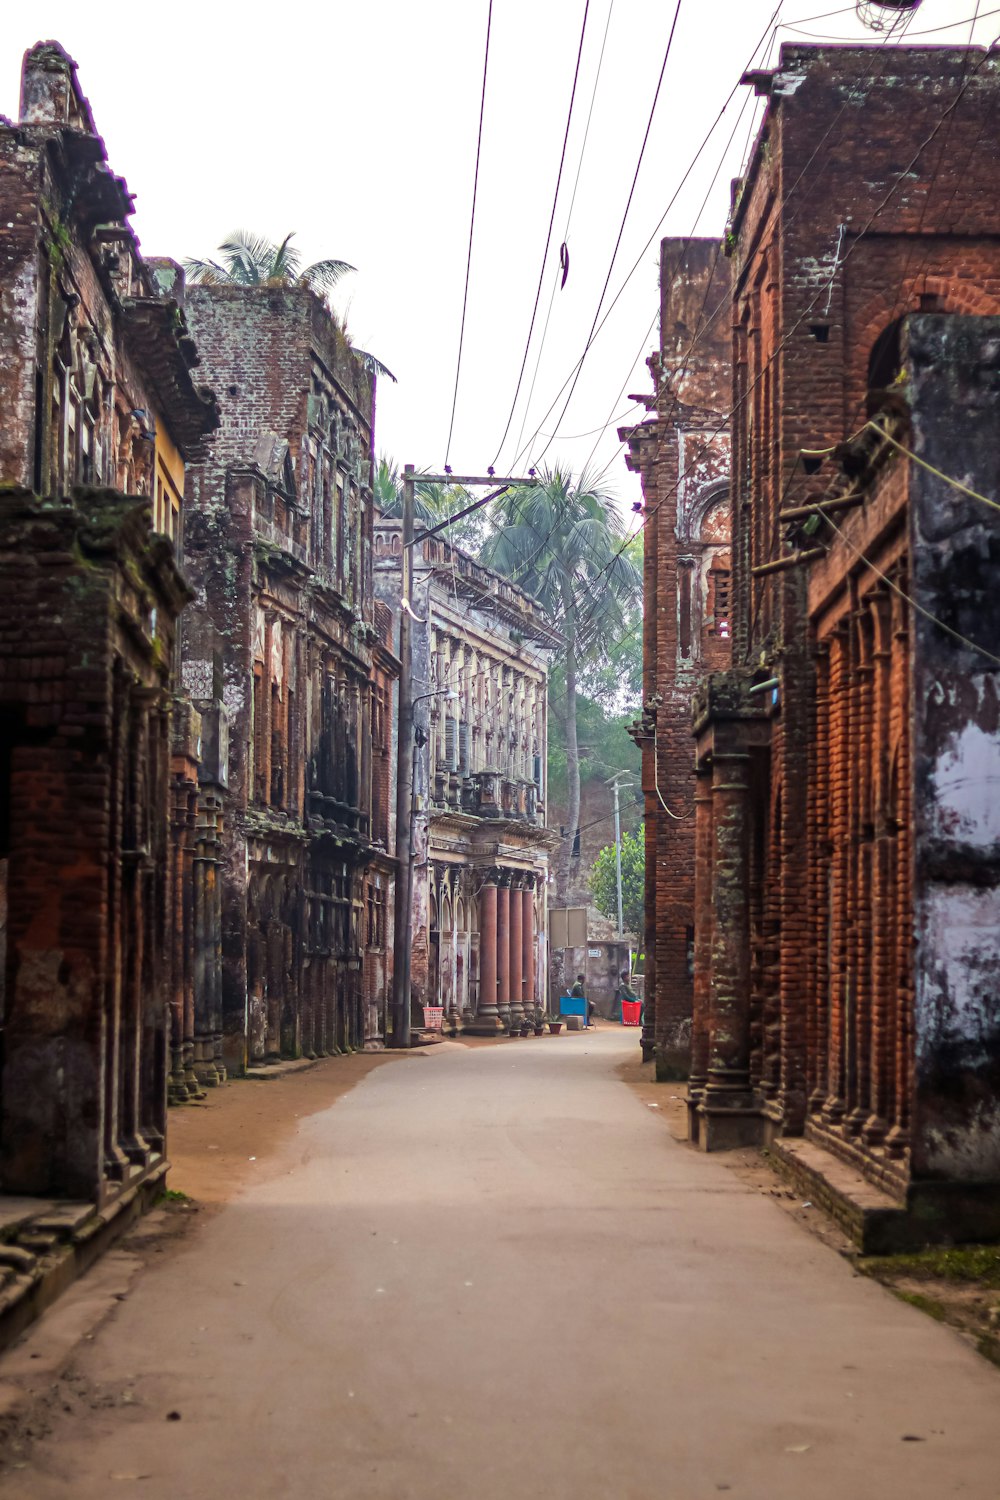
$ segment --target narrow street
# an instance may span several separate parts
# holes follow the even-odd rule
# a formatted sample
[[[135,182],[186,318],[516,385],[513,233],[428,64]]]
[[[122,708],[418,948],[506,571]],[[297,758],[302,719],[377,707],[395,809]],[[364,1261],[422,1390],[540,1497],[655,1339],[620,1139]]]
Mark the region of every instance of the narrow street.
[[[75,1360],[80,1375],[129,1400],[62,1423],[0,1482],[2,1500],[105,1500],[109,1496],[199,1500],[225,1493],[247,1500],[468,1500],[653,1500],[709,1500],[724,1491],[741,1500],[997,1499],[1000,1494],[1000,1374],[951,1334],[862,1277],[716,1158],[701,1157],[674,1142],[657,1113],[615,1075],[617,1066],[634,1055],[635,1036],[607,1026],[594,1035],[469,1048],[453,1043],[385,1063],[329,1108],[310,1117],[262,1166],[262,1176],[141,1276],[131,1294]]]

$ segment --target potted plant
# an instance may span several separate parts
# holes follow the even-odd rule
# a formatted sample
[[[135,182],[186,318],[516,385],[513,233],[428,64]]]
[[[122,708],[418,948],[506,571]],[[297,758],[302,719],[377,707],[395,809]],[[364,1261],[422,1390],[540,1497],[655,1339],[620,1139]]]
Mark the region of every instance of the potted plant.
[[[558,1015],[549,1017],[547,1023],[550,1034],[557,1035],[561,1032],[563,1025],[563,1021],[561,1016]]]

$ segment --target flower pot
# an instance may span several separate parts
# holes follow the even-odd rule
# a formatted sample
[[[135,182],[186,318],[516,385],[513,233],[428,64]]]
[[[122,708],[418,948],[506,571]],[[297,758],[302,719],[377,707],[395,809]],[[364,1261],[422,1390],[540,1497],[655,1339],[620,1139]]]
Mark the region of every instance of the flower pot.
[[[540,1036],[544,1035],[544,1029],[545,1029],[543,1024],[535,1024],[534,1029],[534,1036]]]
[[[557,1035],[562,1031],[563,1021],[549,1021],[548,1026],[550,1034]]]

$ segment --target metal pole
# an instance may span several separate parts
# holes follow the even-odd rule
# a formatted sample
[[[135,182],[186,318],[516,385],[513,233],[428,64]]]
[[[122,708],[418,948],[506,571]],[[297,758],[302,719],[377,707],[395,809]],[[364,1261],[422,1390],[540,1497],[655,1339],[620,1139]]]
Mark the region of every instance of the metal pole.
[[[412,545],[414,525],[414,465],[406,464],[404,471],[402,505],[401,595],[399,652],[401,663],[398,696],[396,831],[396,857],[397,861],[395,903],[392,1047],[410,1048],[410,962],[413,864],[412,860],[413,776],[414,746],[413,723],[411,610],[412,606]]]
[[[623,910],[622,887],[621,850],[619,792],[619,784],[616,778],[613,784],[614,800],[616,875],[617,913],[617,935],[620,943],[623,937]]]

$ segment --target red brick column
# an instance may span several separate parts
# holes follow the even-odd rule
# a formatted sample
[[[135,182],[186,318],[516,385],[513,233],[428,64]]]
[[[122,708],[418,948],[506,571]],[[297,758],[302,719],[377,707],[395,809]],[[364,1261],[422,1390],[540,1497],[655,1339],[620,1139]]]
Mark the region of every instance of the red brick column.
[[[889,1128],[892,994],[894,983],[892,944],[895,932],[894,891],[894,832],[888,827],[892,816],[889,780],[892,631],[892,601],[887,588],[873,589],[871,604],[874,632],[873,650],[874,682],[873,747],[875,854],[871,903],[874,921],[870,959],[872,988],[872,1050],[871,1113],[862,1131],[866,1145],[881,1145]]]
[[[497,988],[497,1006],[498,1012],[505,1025],[509,1026],[511,1019],[510,992],[510,872],[500,870],[497,892],[496,947]]]
[[[479,941],[479,1001],[477,1014],[479,1019],[494,1022],[498,1020],[497,991],[497,939],[498,891],[495,871],[489,871],[480,892]]]
[[[689,1082],[689,1097],[693,1100],[701,1097],[707,1082],[709,1050],[710,1002],[713,931],[712,872],[713,824],[712,772],[710,768],[700,765],[698,769],[695,796],[695,837],[694,916],[695,935],[691,1067]]]
[[[526,878],[525,888],[521,892],[522,916],[521,932],[522,936],[522,964],[524,980],[524,1007],[528,1021],[533,1022],[535,1017],[535,942],[534,919],[534,876],[529,874]]]
[[[512,876],[509,897],[509,987],[511,1022],[512,1029],[519,1029],[525,1025],[525,1012],[523,1003],[522,942],[522,891],[519,876]]]
[[[703,1118],[698,1144],[708,1151],[756,1142],[761,1124],[750,1085],[750,935],[749,906],[750,844],[750,755],[737,750],[716,750],[713,760],[713,911],[712,970],[707,1081],[699,1111]]]

